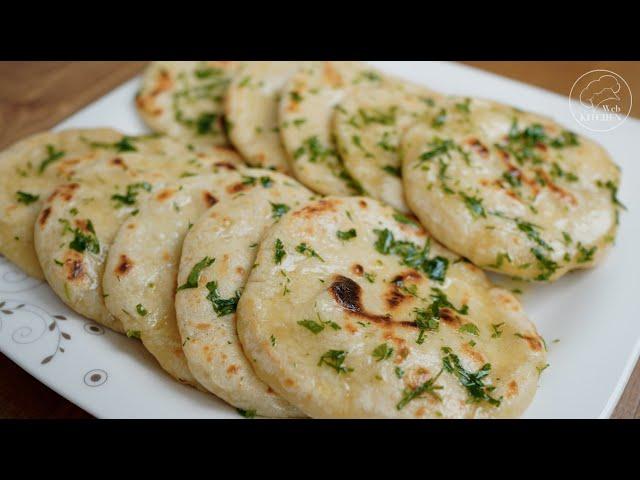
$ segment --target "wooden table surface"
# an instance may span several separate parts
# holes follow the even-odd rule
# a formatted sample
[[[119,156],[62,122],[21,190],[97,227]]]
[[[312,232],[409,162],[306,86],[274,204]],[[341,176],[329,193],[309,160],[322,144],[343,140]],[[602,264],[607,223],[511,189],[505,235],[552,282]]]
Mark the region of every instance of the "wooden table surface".
[[[144,68],[145,62],[0,62],[0,149],[29,134],[51,127],[92,101],[100,97]],[[92,418],[89,414],[69,402],[36,380],[0,353],[0,418],[50,418],[67,419]],[[483,62],[475,61],[465,63],[544,88],[567,96],[575,80],[582,74],[593,69],[602,68],[615,71],[627,81],[636,97],[640,99],[640,62]],[[640,418],[640,363],[636,367],[612,418]],[[632,115],[640,118],[640,101],[633,106]]]

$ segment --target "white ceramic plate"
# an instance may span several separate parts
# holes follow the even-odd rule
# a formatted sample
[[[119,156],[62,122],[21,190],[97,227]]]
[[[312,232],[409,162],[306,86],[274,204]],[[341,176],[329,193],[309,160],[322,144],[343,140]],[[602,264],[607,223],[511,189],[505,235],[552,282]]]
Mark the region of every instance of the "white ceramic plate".
[[[422,62],[371,62],[383,69],[443,92],[490,98],[553,117],[570,129],[593,138],[605,146],[623,169],[622,200],[630,209],[623,214],[617,244],[604,264],[599,269],[571,274],[553,285],[526,286],[523,299],[526,309],[549,345],[549,368],[543,373],[535,400],[525,414],[526,418],[607,418],[613,410],[640,353],[640,323],[638,278],[636,270],[640,265],[640,217],[638,213],[640,190],[632,186],[640,177],[638,154],[640,121],[630,119],[609,133],[596,134],[586,131],[572,118],[568,98],[458,64]],[[235,410],[214,397],[176,383],[164,373],[138,342],[111,332],[71,312],[53,293],[47,285],[25,276],[4,258],[0,258],[0,350],[36,378],[93,415],[104,418],[239,418]],[[61,123],[57,128],[110,126],[131,134],[144,133],[146,129],[136,114],[133,101],[140,79],[135,78]]]

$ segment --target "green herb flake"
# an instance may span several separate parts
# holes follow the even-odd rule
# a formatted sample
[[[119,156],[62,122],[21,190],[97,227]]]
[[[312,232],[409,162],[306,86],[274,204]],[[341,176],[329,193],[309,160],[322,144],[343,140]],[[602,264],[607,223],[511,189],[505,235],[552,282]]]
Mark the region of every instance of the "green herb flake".
[[[228,298],[221,298],[218,289],[218,285],[216,281],[211,281],[206,284],[206,287],[209,293],[206,297],[212,304],[214,311],[218,317],[221,317],[232,314],[236,312],[237,306],[241,293],[240,291],[236,291],[234,297]]]
[[[475,324],[471,323],[466,323],[459,328],[458,331],[462,333],[467,333],[471,335],[478,336],[479,336],[479,330],[477,326]]]
[[[178,292],[179,291],[187,289],[198,288],[198,283],[199,277],[202,271],[210,266],[215,262],[215,258],[205,257],[193,267],[186,281],[183,285],[178,288]]]
[[[324,260],[314,249],[310,247],[305,243],[304,242],[300,244],[294,249],[299,253],[305,255],[306,257],[319,259],[322,263]]]
[[[372,355],[376,360],[378,362],[380,362],[389,358],[390,358],[394,350],[394,349],[388,346],[386,342],[378,346],[373,350]]]
[[[491,324],[492,334],[491,333],[491,338],[500,338],[503,332],[503,326],[505,325],[505,321],[497,324]]]
[[[345,241],[347,241],[356,237],[358,235],[357,234],[356,230],[352,228],[352,229],[345,231],[337,231],[336,234],[338,239]]]
[[[243,417],[247,419],[254,419],[257,415],[257,411],[252,409],[246,410],[237,407],[236,411]]]
[[[140,339],[141,337],[141,332],[137,330],[127,330],[126,335],[129,338]]]
[[[145,317],[148,313],[147,309],[141,304],[137,304],[136,307],[136,312],[141,316]]]
[[[442,351],[444,355],[442,360],[443,364],[443,369],[457,377],[459,381],[466,390],[472,402],[478,402],[485,401],[496,407],[500,406],[502,400],[491,397],[490,392],[494,390],[494,387],[486,386],[483,379],[488,376],[491,370],[491,365],[487,363],[480,368],[477,372],[470,372],[463,367],[458,356],[453,353],[451,349],[443,346]]]
[[[280,239],[276,239],[274,249],[274,260],[275,264],[281,264],[282,260],[286,255],[286,251],[285,251],[283,243]]]
[[[422,397],[424,395],[429,395],[438,401],[441,401],[441,396],[436,392],[444,387],[435,384],[444,370],[441,370],[436,376],[413,389],[406,389],[403,391],[401,400],[396,405],[397,410],[401,410],[414,399]]]
[[[40,196],[21,191],[17,191],[16,194],[16,200],[20,203],[22,203],[26,205],[29,205],[39,200]]]
[[[38,168],[38,173],[42,174],[47,167],[51,164],[60,159],[66,154],[64,151],[60,151],[56,150],[55,146],[50,144],[46,146],[47,156],[40,164]]]
[[[349,373],[353,371],[353,369],[344,366],[344,362],[348,353],[348,352],[341,350],[329,350],[322,355],[317,365],[319,366],[326,365],[334,369],[338,374],[345,373]]]
[[[284,204],[277,204],[270,202],[272,209],[272,218],[275,219],[279,219],[288,212],[290,211],[290,207],[288,205]]]

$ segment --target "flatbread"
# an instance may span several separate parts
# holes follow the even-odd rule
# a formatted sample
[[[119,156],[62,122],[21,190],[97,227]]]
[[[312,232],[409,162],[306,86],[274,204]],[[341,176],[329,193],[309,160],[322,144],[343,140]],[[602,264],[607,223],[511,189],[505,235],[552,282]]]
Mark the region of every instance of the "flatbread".
[[[235,306],[254,262],[258,244],[265,232],[272,224],[285,219],[287,209],[295,209],[311,197],[311,192],[286,176],[272,172],[251,174],[260,179],[266,177],[271,179],[266,188],[260,180],[239,190],[238,195],[222,200],[205,214],[188,233],[184,243],[177,285],[188,285],[188,279],[196,272],[191,288],[180,289],[176,296],[176,309],[179,327],[183,341],[183,348],[191,370],[198,381],[211,392],[238,408],[269,417],[300,417],[301,413],[279,397],[265,384],[257,378],[243,352],[237,337],[235,325]]]
[[[214,174],[201,175],[176,181],[164,187],[162,193],[151,197],[141,206],[138,214],[129,218],[121,225],[110,249],[103,277],[103,291],[109,293],[104,302],[110,313],[120,321],[129,336],[140,338],[144,345],[166,371],[181,382],[193,385],[197,383],[188,368],[176,322],[174,303],[178,270],[183,239],[187,232],[205,211],[233,191],[233,187],[244,180],[240,171],[223,169]]]
[[[145,72],[141,88],[136,97],[136,105],[139,113],[150,128],[157,132],[164,133],[185,142],[199,146],[228,145],[223,107],[224,99],[230,81],[239,65],[233,61],[157,61],[150,64]]]
[[[401,175],[401,164],[397,151],[401,135],[405,129],[422,117],[431,118],[439,108],[437,104],[441,97],[434,92],[406,83],[402,84],[396,83],[378,87],[365,85],[352,89],[346,99],[339,104],[335,111],[333,129],[340,154],[349,173],[363,188],[367,195],[386,202],[405,213],[409,211],[404,199]]]
[[[424,230],[379,202],[361,197],[326,197],[287,215],[264,236],[255,263],[237,308],[237,327],[241,343],[257,374],[279,394],[313,418],[453,418],[516,417],[522,413],[535,394],[539,372],[546,365],[544,344],[513,294],[492,285],[481,270],[431,240]]]
[[[142,139],[138,137],[128,137],[115,130],[107,128],[75,129],[58,132],[42,132],[23,139],[0,153],[0,252],[30,276],[42,279],[43,274],[37,259],[33,243],[33,227],[43,202],[57,184],[68,178],[77,167],[92,161],[106,151],[128,151],[139,148]]]
[[[361,186],[350,176],[338,154],[331,132],[331,123],[335,106],[340,103],[351,88],[363,85],[380,85],[388,79],[380,73],[364,63],[345,61],[314,62],[309,66],[301,69],[288,80],[282,92],[279,109],[279,125],[282,141],[294,174],[299,181],[309,188],[324,195],[352,195],[362,193]]]
[[[436,130],[429,124],[417,126],[407,133],[403,143],[405,189],[408,203],[423,224],[438,240],[483,268],[530,280],[553,281],[572,269],[591,267],[600,261],[614,240],[617,229],[619,204],[616,197],[620,176],[619,170],[604,149],[590,140],[571,133],[553,120],[489,101],[458,99],[448,110],[447,121]]]
[[[288,174],[289,168],[286,153],[281,142],[278,126],[278,107],[281,91],[287,80],[304,63],[283,61],[250,61],[240,69],[231,84],[227,93],[225,111],[230,124],[229,134],[232,142],[249,164],[256,167],[272,168]]]
[[[215,166],[218,161],[215,157],[173,156],[132,153],[120,153],[96,161],[76,171],[70,182],[58,186],[44,203],[36,223],[34,232],[35,248],[46,279],[56,294],[73,310],[116,331],[123,332],[122,324],[105,308],[104,296],[109,294],[102,291],[102,275],[109,248],[122,222],[137,210],[150,195],[164,195],[160,184],[182,176],[188,176],[195,173],[210,172],[215,168],[230,168],[227,161],[220,167]]]

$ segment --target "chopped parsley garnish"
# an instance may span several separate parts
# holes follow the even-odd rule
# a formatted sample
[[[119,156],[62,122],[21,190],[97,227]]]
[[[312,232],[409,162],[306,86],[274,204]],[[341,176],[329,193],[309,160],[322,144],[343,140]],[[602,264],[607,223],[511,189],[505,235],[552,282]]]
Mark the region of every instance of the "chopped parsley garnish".
[[[258,178],[251,176],[243,175],[242,180],[243,185],[249,185],[254,186],[259,180],[263,188],[270,188],[273,184],[273,180],[268,176],[262,176]]]
[[[322,355],[317,365],[319,366],[326,365],[334,369],[338,374],[343,373],[348,373],[353,371],[353,369],[344,366],[344,362],[348,353],[348,352],[341,350],[329,350]]]
[[[63,234],[69,232],[74,235],[74,239],[70,242],[69,247],[74,250],[80,252],[88,251],[95,254],[100,254],[100,245],[93,225],[90,219],[86,223],[86,228],[89,233],[84,232],[78,228],[71,228],[69,222],[61,218],[60,221],[64,226]]]
[[[388,346],[386,342],[378,346],[373,350],[372,355],[376,360],[378,362],[385,360],[391,357],[392,353],[393,353],[394,349]]]
[[[382,167],[382,170],[391,175],[396,177],[401,178],[402,174],[400,169],[402,168],[389,165],[385,165],[387,166]]]
[[[290,210],[289,206],[285,204],[275,204],[271,202],[270,202],[272,209],[272,218],[277,219],[279,219],[284,215]]]
[[[317,258],[322,262],[324,262],[324,260],[314,249],[310,247],[305,243],[303,242],[297,246],[295,250],[299,253],[304,255],[310,258],[314,258],[313,257]]]
[[[446,294],[441,290],[433,287],[430,296],[432,302],[427,309],[417,308],[413,311],[417,314],[415,321],[420,331],[418,338],[415,343],[422,344],[424,341],[424,335],[426,331],[434,331],[439,329],[439,321],[441,317],[441,310],[445,308],[449,308],[462,315],[467,315],[469,310],[468,305],[464,305],[460,308],[456,308],[449,300]]]
[[[355,238],[357,234],[356,230],[352,228],[352,229],[345,231],[337,231],[336,234],[338,239],[345,241]]]
[[[186,281],[183,285],[178,288],[178,292],[179,291],[186,289],[198,288],[198,283],[199,277],[202,271],[210,266],[215,262],[215,258],[205,257],[193,267]]]
[[[443,370],[441,370],[436,376],[425,382],[421,385],[413,389],[404,389],[402,398],[396,406],[397,410],[400,410],[405,407],[408,403],[417,398],[419,398],[426,394],[431,395],[435,400],[441,401],[441,398],[437,391],[442,389],[442,386],[435,385]]]
[[[274,260],[275,264],[281,264],[282,260],[286,255],[286,250],[285,252],[284,246],[281,240],[280,239],[276,239],[275,243],[274,252]]]
[[[475,324],[471,323],[466,323],[459,328],[458,331],[462,333],[467,333],[475,336],[479,336],[479,330],[477,326]]]
[[[459,194],[462,198],[467,208],[475,219],[482,217],[486,219],[486,213],[482,203],[482,199],[478,197],[468,195],[463,192],[459,192]]]
[[[315,334],[319,333],[324,330],[325,326],[328,326],[334,330],[341,330],[340,325],[330,320],[322,320],[318,313],[318,321],[306,320],[298,321],[297,324],[309,330]]]
[[[125,195],[120,194],[116,194],[112,195],[111,199],[116,202],[118,208],[126,205],[127,206],[135,205],[139,191],[142,190],[149,192],[151,191],[152,187],[148,182],[138,182],[140,183],[131,184],[127,186]]]
[[[48,156],[41,162],[38,169],[38,173],[42,174],[47,167],[51,164],[65,156],[65,152],[56,150],[55,146],[50,144],[46,146]]]
[[[133,143],[136,139],[135,137],[125,136],[120,140],[114,143],[96,142],[90,142],[90,146],[94,148],[114,149],[117,153],[128,152],[132,152],[137,151],[136,147]]]
[[[421,226],[415,221],[401,213],[397,212],[393,214],[393,218],[398,222],[402,224],[406,224],[411,225],[417,227]]]
[[[597,245],[590,248],[587,248],[580,243],[578,243],[577,246],[578,254],[577,252],[576,259],[577,263],[587,263],[593,260],[594,255],[597,249]]]
[[[541,237],[539,231],[539,227],[535,225],[525,221],[518,219],[515,220],[518,229],[526,234],[527,237],[543,248],[548,251],[553,251],[553,248],[544,241]]]
[[[491,324],[492,331],[491,338],[500,338],[503,332],[503,326],[505,325],[505,321],[497,324]]]
[[[127,330],[126,335],[129,338],[141,339],[141,332],[137,330]]]
[[[324,325],[315,321],[311,320],[302,320],[297,322],[297,324],[303,327],[308,329],[310,331],[315,334],[317,334],[324,330]]]
[[[617,196],[618,194],[618,185],[614,182],[610,180],[604,182],[599,180],[595,183],[599,188],[603,188],[609,190],[611,195],[611,200],[613,204],[625,210],[626,210],[626,206],[620,202]]]
[[[209,292],[206,297],[212,304],[215,313],[220,317],[228,315],[236,312],[238,302],[241,294],[240,291],[236,291],[234,297],[225,299],[220,297],[218,290],[218,285],[216,281],[211,281],[206,284],[206,287]]]
[[[252,409],[248,410],[237,408],[236,411],[243,417],[248,419],[252,419],[256,417],[257,413],[257,411]]]
[[[35,202],[39,200],[40,196],[21,191],[17,191],[16,194],[16,198],[19,203],[24,203],[22,204],[28,205]]]
[[[146,316],[148,313],[147,309],[141,304],[137,304],[136,307],[136,312],[141,316]]]
[[[538,248],[532,248],[530,251],[536,258],[538,262],[538,266],[542,271],[535,279],[539,281],[546,281],[554,274],[558,267],[557,263],[545,256],[543,252]]]
[[[374,231],[378,237],[374,245],[377,251],[382,254],[387,255],[392,254],[400,257],[404,265],[420,270],[427,274],[430,279],[440,282],[444,281],[449,263],[448,259],[438,256],[430,259],[428,256],[430,249],[430,244],[428,239],[424,247],[421,248],[411,242],[395,240],[393,233],[387,229]]]
[[[490,363],[485,364],[476,372],[470,372],[463,367],[458,356],[453,353],[451,349],[443,346],[442,351],[445,355],[442,360],[444,370],[456,376],[460,382],[466,389],[472,402],[478,402],[485,401],[496,407],[500,406],[502,399],[496,399],[490,396],[490,392],[496,388],[485,385],[483,380],[490,373],[491,367]]]
[[[394,372],[397,378],[400,379],[404,376],[404,371],[401,367],[397,366],[396,366],[394,370]]]
[[[469,154],[453,141],[449,139],[445,140],[435,137],[429,144],[430,149],[420,155],[420,164],[437,158],[444,157],[451,159],[451,152],[456,152],[460,153],[467,164],[470,162]]]

